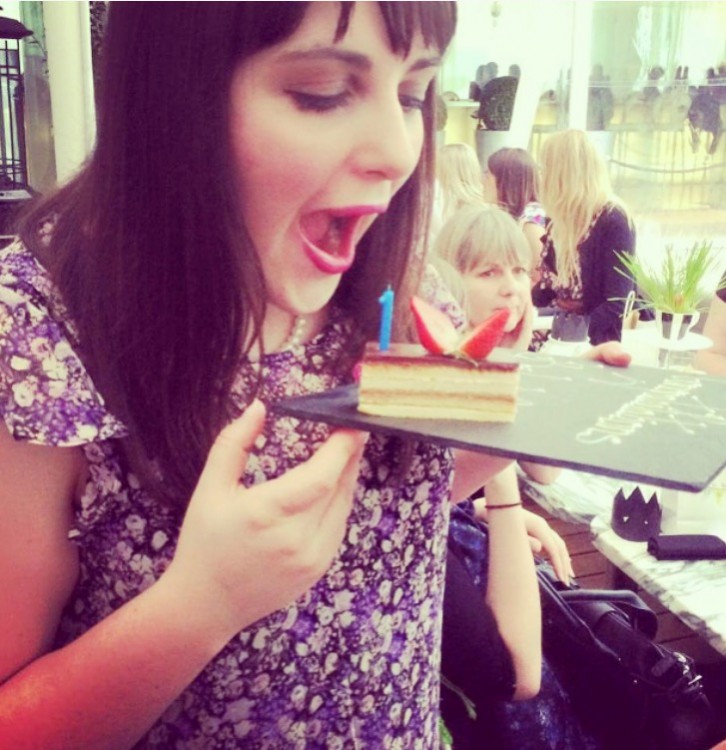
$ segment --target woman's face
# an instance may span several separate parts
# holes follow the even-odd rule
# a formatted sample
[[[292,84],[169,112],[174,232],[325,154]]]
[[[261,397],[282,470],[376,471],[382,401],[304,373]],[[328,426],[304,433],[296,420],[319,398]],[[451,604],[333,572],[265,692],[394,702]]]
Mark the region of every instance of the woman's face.
[[[463,275],[469,321],[472,326],[478,325],[500,309],[510,309],[510,316],[505,329],[508,332],[514,329],[522,318],[531,300],[531,281],[528,268],[522,265],[487,263],[476,267],[470,272]]]
[[[333,43],[340,7],[338,3],[313,2],[296,32],[280,44],[266,49],[240,65],[235,73],[231,90],[231,138],[243,219],[260,256],[269,293],[268,302],[293,314],[317,312],[328,303],[346,270],[352,265],[359,240],[416,168],[424,138],[422,108],[425,95],[439,63],[439,52],[425,47],[418,37],[406,59],[392,54],[377,3],[356,3],[346,36]]]

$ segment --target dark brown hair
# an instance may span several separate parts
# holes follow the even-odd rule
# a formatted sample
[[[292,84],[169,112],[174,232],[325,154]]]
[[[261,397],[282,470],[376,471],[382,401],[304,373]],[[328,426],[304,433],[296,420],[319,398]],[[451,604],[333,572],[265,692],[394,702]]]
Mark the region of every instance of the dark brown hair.
[[[525,149],[517,148],[502,148],[491,155],[488,160],[487,167],[495,179],[499,205],[518,220],[521,216],[527,203],[538,201],[538,173],[537,166],[533,158]]]
[[[184,505],[188,500],[214,437],[229,416],[229,391],[239,364],[246,330],[258,335],[264,314],[265,284],[258,257],[238,212],[231,164],[228,109],[231,77],[237,64],[264,48],[281,42],[297,29],[309,4],[304,2],[139,2],[111,3],[103,52],[102,87],[98,97],[97,147],[78,177],[33,208],[21,224],[21,238],[48,268],[79,331],[82,358],[111,410],[129,426],[131,437],[124,443],[132,466],[160,496]],[[414,255],[426,233],[432,166],[434,92],[431,86],[425,104],[426,141],[418,168],[364,239],[354,265],[345,275],[334,300],[357,321],[350,354],[354,358],[366,337],[374,337],[379,308],[376,298],[390,281],[399,292],[398,303],[408,298]],[[454,2],[379,2],[392,51],[405,55],[419,29],[425,42],[444,52],[456,26]],[[336,40],[345,34],[356,3],[342,3]],[[55,224],[48,247],[39,240],[38,226],[50,216]],[[156,483],[157,467],[164,482]]]

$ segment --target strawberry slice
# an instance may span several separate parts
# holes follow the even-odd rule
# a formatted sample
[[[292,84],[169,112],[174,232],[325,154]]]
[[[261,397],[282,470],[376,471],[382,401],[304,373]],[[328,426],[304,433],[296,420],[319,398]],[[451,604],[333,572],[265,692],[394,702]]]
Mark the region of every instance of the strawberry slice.
[[[445,354],[453,352],[457,347],[458,335],[452,322],[443,312],[418,297],[414,296],[409,300],[420,342],[426,350],[434,354]]]
[[[507,309],[503,309],[496,312],[464,337],[457,348],[458,352],[473,360],[481,360],[487,357],[502,339],[505,327],[511,312]]]

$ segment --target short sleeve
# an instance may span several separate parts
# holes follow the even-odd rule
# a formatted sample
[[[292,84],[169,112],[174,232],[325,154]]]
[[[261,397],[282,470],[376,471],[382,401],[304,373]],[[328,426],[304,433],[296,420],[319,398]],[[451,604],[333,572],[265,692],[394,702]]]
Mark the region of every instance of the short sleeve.
[[[546,216],[544,210],[540,204],[535,202],[531,202],[526,204],[519,219],[519,223],[523,225],[529,223],[534,224],[544,229],[546,224]]]
[[[427,263],[425,268],[419,292],[422,298],[445,313],[450,319],[456,328],[460,329],[465,326],[466,322],[464,313],[455,296],[437,268],[431,263]]]
[[[51,311],[52,288],[46,272],[33,256],[19,243],[14,243],[0,252],[0,416],[15,439],[45,445],[70,447],[126,435],[126,428],[108,410],[71,342],[68,323]]]

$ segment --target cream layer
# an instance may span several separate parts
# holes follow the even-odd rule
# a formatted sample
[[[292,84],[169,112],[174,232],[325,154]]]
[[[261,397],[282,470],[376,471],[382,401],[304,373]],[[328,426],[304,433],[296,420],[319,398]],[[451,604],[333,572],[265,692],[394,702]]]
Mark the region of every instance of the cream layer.
[[[417,405],[393,404],[379,404],[360,401],[358,408],[360,412],[374,416],[380,416],[396,418],[426,419],[439,420],[456,420],[482,422],[513,422],[516,415],[516,403],[509,401],[488,402],[484,405],[480,405],[476,409],[458,408],[447,404],[439,406],[429,404],[425,406]]]

